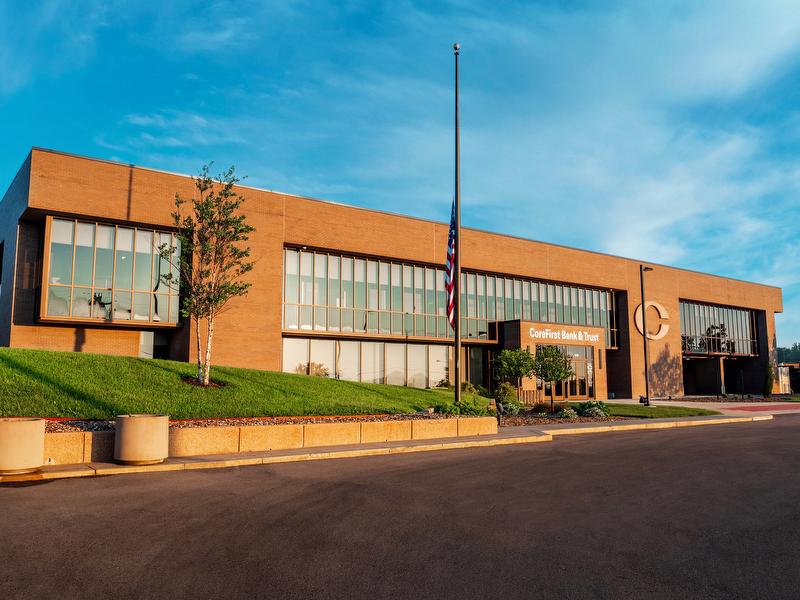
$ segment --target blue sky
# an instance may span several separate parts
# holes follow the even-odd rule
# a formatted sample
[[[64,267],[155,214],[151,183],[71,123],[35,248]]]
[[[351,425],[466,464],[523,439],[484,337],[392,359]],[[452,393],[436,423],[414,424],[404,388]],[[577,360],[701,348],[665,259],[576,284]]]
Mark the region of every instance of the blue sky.
[[[794,0],[661,1],[579,2],[261,2],[119,2],[3,0],[0,5],[4,34],[0,41],[0,188],[5,189],[32,145],[194,174],[204,161],[236,165],[251,185],[447,221],[452,193],[452,41],[462,43],[462,164],[465,225],[772,284],[784,288],[785,314],[777,316],[779,344],[800,341],[800,237],[800,200],[800,13]]]

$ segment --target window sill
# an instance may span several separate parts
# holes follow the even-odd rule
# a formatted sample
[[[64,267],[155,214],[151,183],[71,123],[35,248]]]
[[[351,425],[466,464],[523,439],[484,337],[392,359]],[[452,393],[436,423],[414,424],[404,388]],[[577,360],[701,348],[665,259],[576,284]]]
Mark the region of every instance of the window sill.
[[[55,324],[71,326],[80,325],[91,325],[99,327],[105,327],[114,328],[118,327],[140,329],[161,328],[176,329],[181,327],[181,323],[158,322],[135,320],[91,319],[45,316],[39,315],[38,322],[49,324]]]

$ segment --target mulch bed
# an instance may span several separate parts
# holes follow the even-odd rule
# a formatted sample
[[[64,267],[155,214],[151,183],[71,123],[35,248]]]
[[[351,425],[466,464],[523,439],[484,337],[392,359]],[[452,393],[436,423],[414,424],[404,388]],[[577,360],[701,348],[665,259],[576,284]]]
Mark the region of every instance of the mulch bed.
[[[520,413],[520,415],[503,417],[501,424],[502,427],[508,427],[532,425],[548,425],[574,423],[605,422],[631,420],[635,417],[623,417],[619,416],[601,417],[578,417],[569,419],[552,416],[537,416],[531,413]]]
[[[195,428],[233,426],[265,426],[287,424],[304,424],[342,422],[383,421],[450,418],[453,416],[435,413],[422,412],[409,414],[363,415],[327,416],[259,417],[179,420],[170,421],[170,428]],[[506,427],[533,425],[621,421],[634,419],[632,417],[579,417],[568,419],[551,416],[538,416],[532,413],[524,413],[514,416],[507,416],[502,419],[501,426]],[[46,433],[111,431],[115,430],[115,422],[111,420],[47,420]]]
[[[260,417],[207,419],[175,420],[170,422],[170,428],[195,428],[229,426],[265,426],[287,424],[303,424],[343,422],[385,421],[448,418],[450,415],[422,412],[409,414],[361,415],[323,416]],[[46,433],[67,432],[78,432],[111,431],[115,430],[115,420],[47,420],[46,427]]]

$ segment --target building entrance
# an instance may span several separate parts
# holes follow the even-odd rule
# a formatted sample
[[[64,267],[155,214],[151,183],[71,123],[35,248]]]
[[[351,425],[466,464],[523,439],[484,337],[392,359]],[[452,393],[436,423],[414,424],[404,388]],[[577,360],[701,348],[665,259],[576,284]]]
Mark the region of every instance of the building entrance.
[[[562,382],[545,382],[537,379],[537,389],[547,402],[553,401],[555,402],[575,400],[586,400],[595,398],[594,381],[594,363],[592,346],[558,346],[570,356],[573,373],[572,377]],[[537,349],[543,347],[539,345]]]

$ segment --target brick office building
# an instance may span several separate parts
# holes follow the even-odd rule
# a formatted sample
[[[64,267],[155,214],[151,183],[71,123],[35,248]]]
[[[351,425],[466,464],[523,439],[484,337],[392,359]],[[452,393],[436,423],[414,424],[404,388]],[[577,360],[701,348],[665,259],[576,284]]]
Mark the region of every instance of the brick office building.
[[[420,386],[434,385],[448,376],[452,362],[452,336],[444,316],[444,277],[447,224],[244,187],[246,214],[256,230],[250,241],[256,264],[250,293],[219,318],[214,354],[216,364],[271,370],[322,374],[343,379]],[[173,267],[153,250],[163,243],[174,243],[170,216],[176,191],[189,197],[195,188],[186,176],[34,148],[24,162],[0,204],[0,346],[189,359],[193,333],[178,314],[179,293],[166,286],[158,275]],[[629,397],[644,393],[643,345],[639,261],[465,228],[462,239],[464,354],[465,375],[476,384],[490,385],[492,354],[500,347],[564,346],[573,357],[575,377],[557,386],[539,382],[542,392],[557,398]],[[654,264],[653,270],[646,274],[652,393],[658,395],[759,392],[775,348],[774,313],[782,311],[781,289]]]

